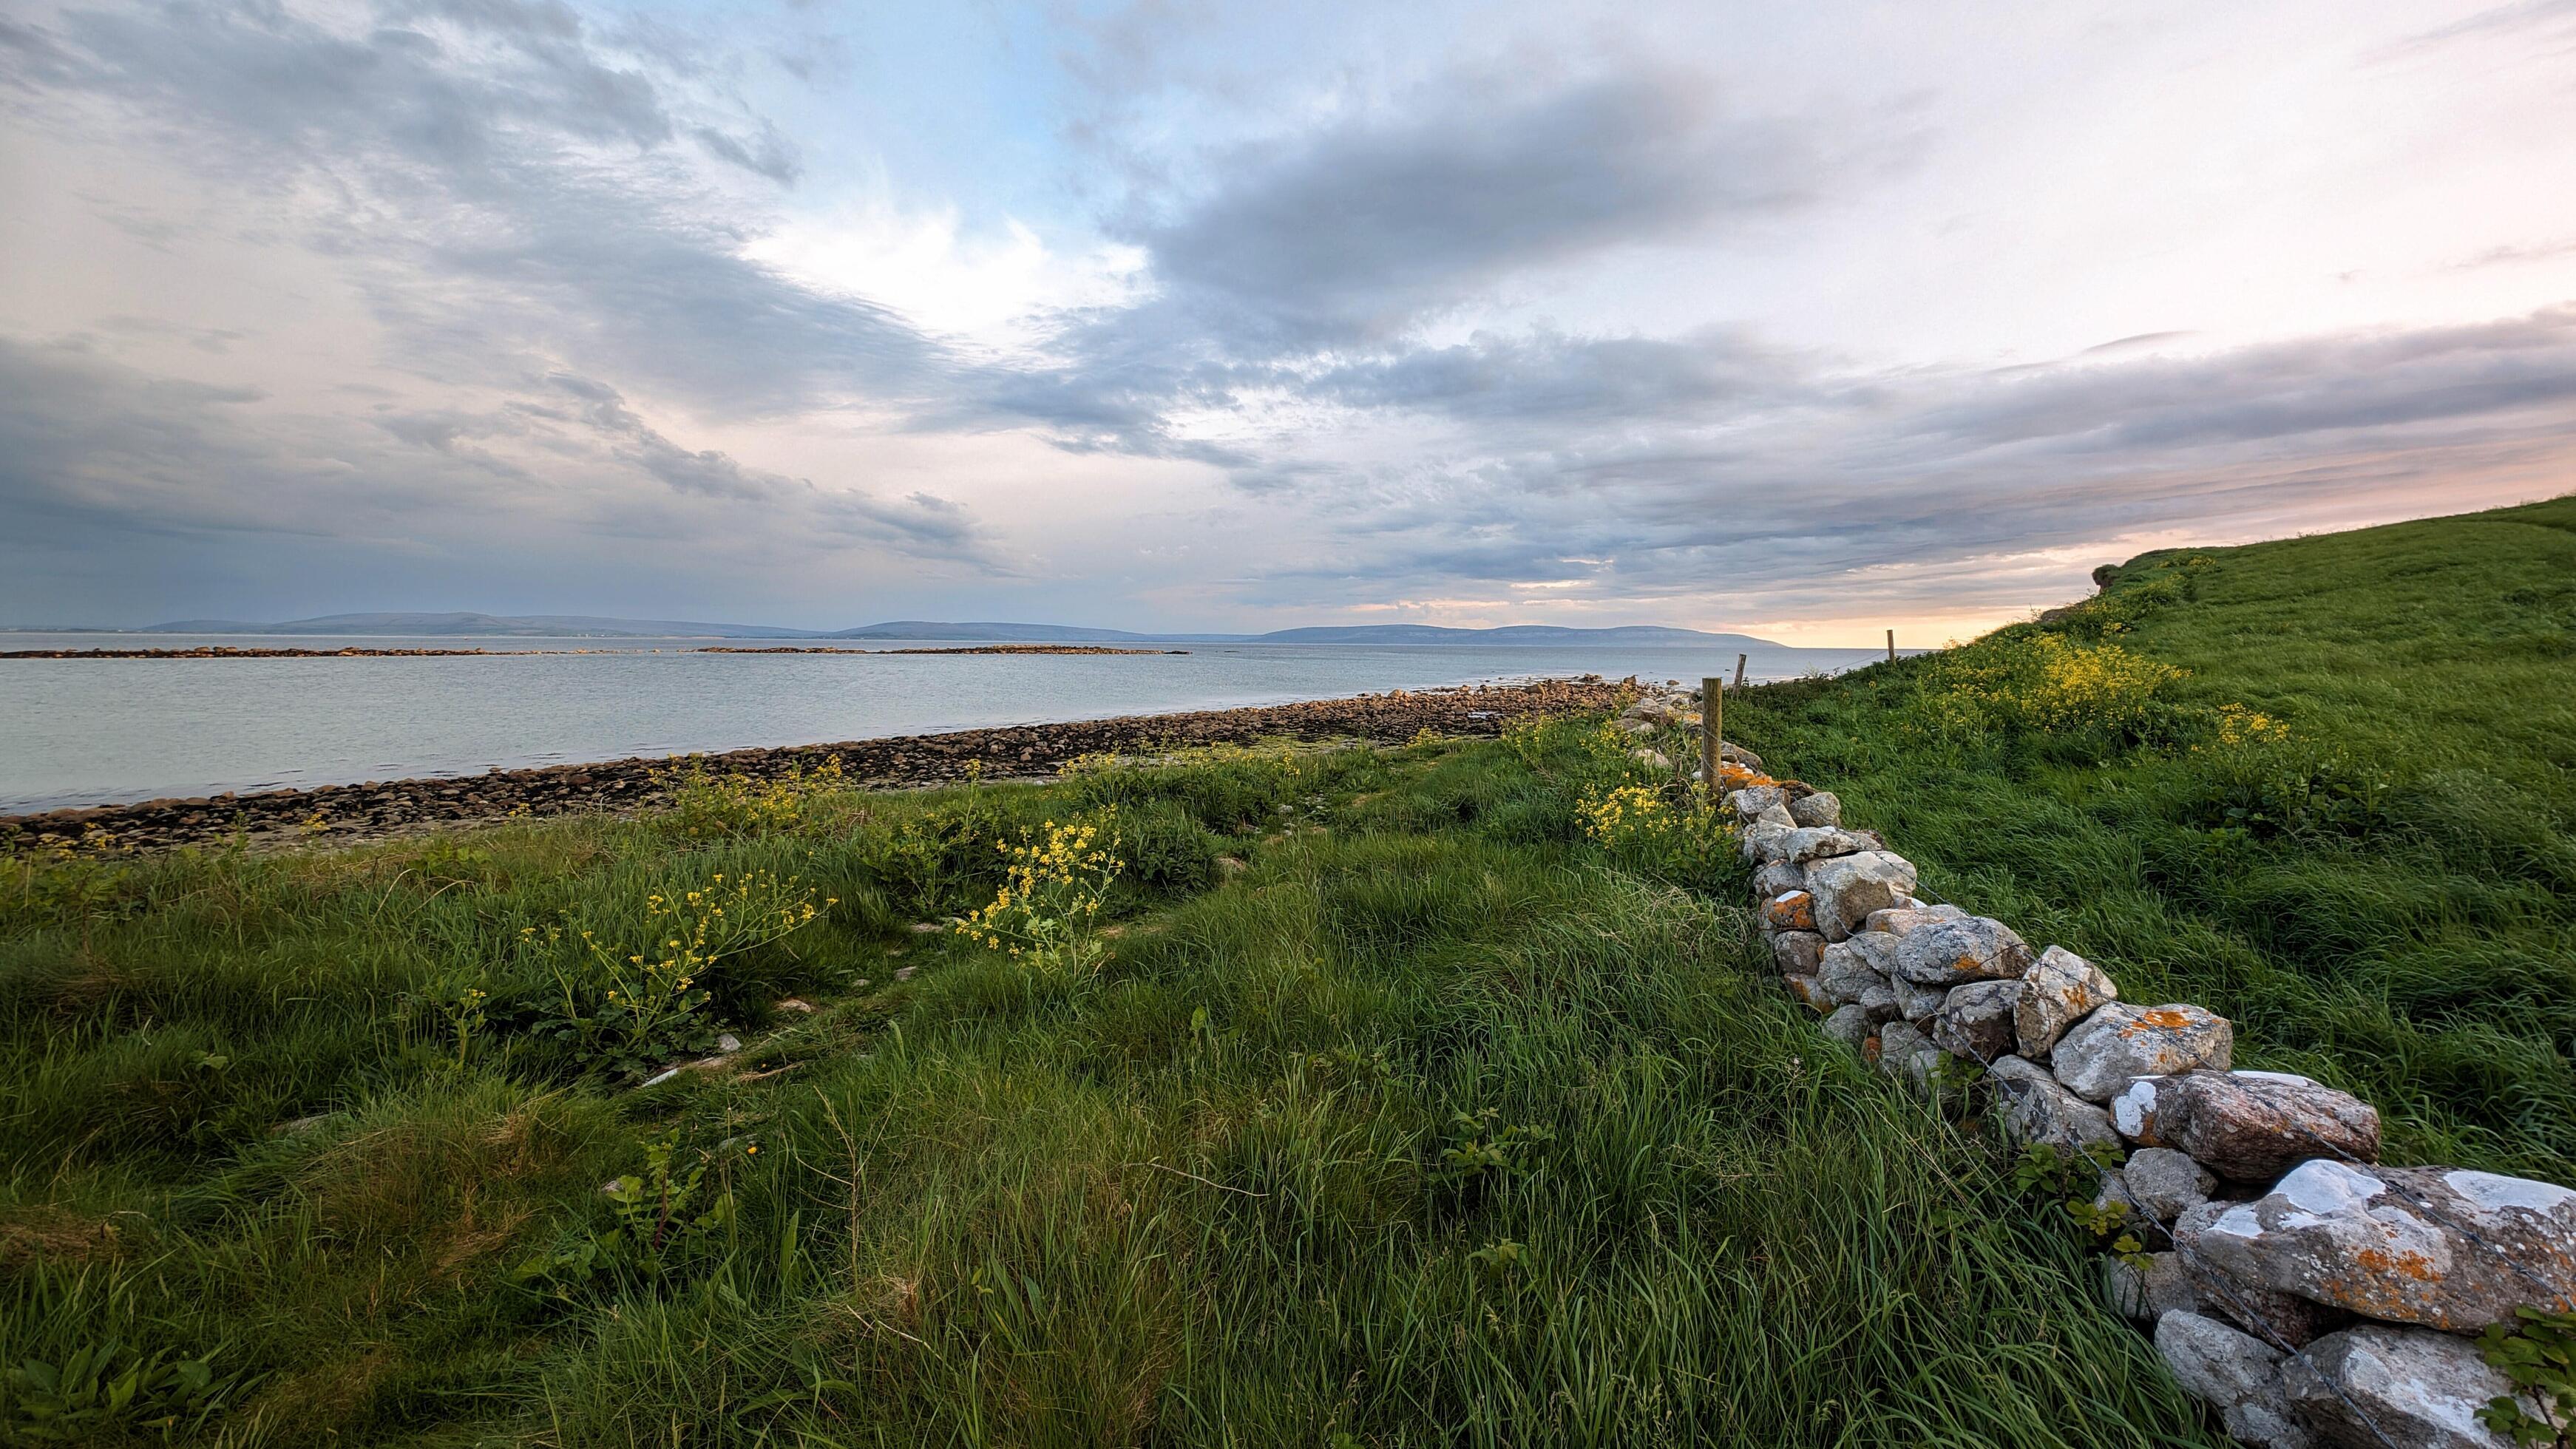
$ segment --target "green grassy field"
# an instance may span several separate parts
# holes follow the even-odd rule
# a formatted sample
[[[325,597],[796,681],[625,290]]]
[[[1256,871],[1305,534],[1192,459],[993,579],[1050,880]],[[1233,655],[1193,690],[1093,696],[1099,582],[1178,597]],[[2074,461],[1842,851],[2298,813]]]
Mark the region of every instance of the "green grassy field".
[[[1391,749],[1237,751],[1078,770],[1059,783],[869,796],[820,780],[772,789],[698,781],[668,814],[533,822],[353,849],[10,861],[0,872],[0,1435],[229,1443],[2218,1445],[2134,1331],[2101,1309],[2085,1245],[1973,1124],[1946,1122],[1816,1034],[1746,938],[1741,869],[1688,795],[1659,785],[1588,721]],[[2099,958],[2132,996],[2199,1000],[2240,1019],[2244,1057],[2349,1084],[2390,1111],[2392,1152],[2576,1179],[2568,1067],[2576,505],[2136,562],[2102,601],[2057,624],[1838,680],[1750,690],[1729,705],[1730,732],[1823,786],[1925,867],[1928,887]],[[714,1066],[638,1085],[723,1033],[744,1043]],[[941,925],[996,904],[987,945]],[[1015,883],[1006,847],[1062,848]]]
[[[2198,1002],[2238,1022],[2241,1064],[2299,1071],[2363,1095],[2388,1113],[2391,1161],[2456,1162],[2576,1184],[2576,528],[2576,498],[2511,509],[2239,548],[2164,552],[2131,561],[2098,599],[2052,626],[2017,626],[1960,650],[1831,680],[1756,689],[1730,704],[1727,726],[1778,768],[1829,784],[1923,870],[1927,889],[2104,963],[2129,999]],[[2052,692],[2043,640],[2183,670],[2139,702],[2065,664]],[[1979,707],[2001,675],[2038,708]]]

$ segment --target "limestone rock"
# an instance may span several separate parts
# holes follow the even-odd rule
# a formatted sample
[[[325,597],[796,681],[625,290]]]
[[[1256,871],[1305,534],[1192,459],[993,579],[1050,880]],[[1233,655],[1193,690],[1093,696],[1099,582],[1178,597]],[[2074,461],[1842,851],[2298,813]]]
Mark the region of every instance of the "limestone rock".
[[[2323,1337],[2282,1366],[2282,1381],[2292,1403],[2329,1444],[2365,1449],[2504,1449],[2510,1443],[2475,1417],[2493,1399],[2517,1394],[2510,1378],[2486,1364],[2474,1341],[2427,1330],[2364,1325]]]
[[[2007,1134],[2018,1144],[2047,1143],[2066,1156],[2081,1153],[2088,1144],[2119,1142],[2107,1113],[2067,1092],[2045,1069],[2016,1056],[2004,1056],[1991,1064],[1988,1075],[2002,1103],[2002,1123]]]
[[[1902,857],[1883,851],[1863,851],[1814,860],[1806,866],[1806,887],[1814,895],[1817,928],[1831,941],[1851,936],[1872,913],[1909,894],[1916,882],[1915,868]]]
[[[2275,1073],[2199,1071],[2171,1077],[2142,1077],[2125,1088],[2113,1104],[2114,1123],[2134,1141],[2179,1149],[2224,1177],[2242,1182],[2267,1182],[2300,1161],[2319,1156],[2376,1161],[2380,1140],[2378,1111],[2354,1096],[2296,1076]]]
[[[1775,858],[1802,865],[1822,859],[1853,854],[1865,849],[1869,844],[1856,835],[1836,827],[1799,827],[1779,838]]]
[[[1943,988],[1919,986],[1900,977],[1890,977],[1891,989],[1898,1013],[1903,1019],[1912,1022],[1928,1024],[1946,1002],[1950,990]]]
[[[1944,1049],[1981,1064],[2012,1054],[2015,1008],[2025,986],[2020,980],[1974,982],[1951,989],[1929,1028],[1930,1040]]]
[[[1783,978],[1784,985],[1793,997],[1808,1008],[1821,1014],[1828,1013],[1834,1009],[1833,1005],[1820,988],[1815,977],[1806,975],[1790,975]]]
[[[2174,1312],[2157,1319],[2155,1345],[2176,1381],[2187,1393],[2217,1409],[2228,1432],[2241,1441],[2268,1449],[2303,1449],[2315,1440],[2293,1413],[2280,1369],[2282,1352],[2217,1320],[2186,1312]]]
[[[2243,1282],[2382,1320],[2468,1334],[2509,1318],[2523,1304],[2561,1311],[2576,1308],[2576,1191],[2552,1184],[2469,1170],[2376,1168],[2316,1158],[2292,1170],[2265,1196],[2253,1202],[2206,1205],[2185,1215],[2174,1236],[2188,1263]]]
[[[1841,809],[1838,796],[1830,792],[1819,791],[1792,802],[1788,805],[1793,818],[1802,827],[1833,827],[1841,824]]]
[[[1761,817],[1768,809],[1787,804],[1786,793],[1776,786],[1750,786],[1730,792],[1724,797],[1726,806],[1740,821],[1751,822]],[[1790,824],[1796,823],[1793,817]]]
[[[2224,1072],[2232,1057],[2232,1024],[2194,1005],[2169,1005],[2141,1008],[2115,1002],[2102,1007],[2061,1037],[2051,1055],[2053,1071],[2068,1089],[2092,1102],[2109,1102],[2139,1077],[2177,1074],[2205,1067]]]
[[[2186,1154],[2166,1148],[2148,1147],[2133,1151],[2121,1167],[2126,1193],[2140,1212],[2156,1222],[2170,1226],[2189,1210],[2207,1202],[2216,1185],[2216,1177]]]
[[[2203,1313],[2202,1301],[2177,1255],[2169,1251],[2148,1254],[2146,1267],[2140,1268],[2111,1255],[2102,1256],[2106,1297],[2114,1310],[2139,1322],[2154,1323],[2166,1313],[2178,1311]]]
[[[1888,907],[1871,913],[1865,918],[1861,929],[1873,933],[1884,933],[1901,938],[1924,926],[1946,921],[1962,921],[1970,918],[1963,908],[1950,905],[1925,905],[1909,897]]]
[[[2123,1213],[2127,1231],[2133,1234],[2144,1247],[2151,1250],[2162,1250],[2172,1247],[2169,1232],[2170,1220],[2159,1220],[2148,1214],[2129,1187],[2124,1172],[2115,1168],[2102,1172],[2093,1199],[2096,1210],[2111,1208],[2116,1205]]]
[[[2015,1025],[2018,1053],[2032,1060],[2045,1062],[2063,1033],[2102,1005],[2117,999],[2117,990],[2110,978],[2091,963],[2060,946],[2050,945],[2022,975],[2025,989],[2016,1007]]]
[[[1649,748],[1641,747],[1630,751],[1630,759],[1659,771],[1669,771],[1673,769],[1672,761],[1662,752]]]
[[[1917,1053],[1931,1049],[1929,1041],[1919,1029],[1902,1020],[1882,1025],[1879,1036],[1881,1046],[1877,1064],[1882,1073],[1902,1080],[1906,1073],[1908,1061]]]
[[[1866,1007],[1861,1004],[1848,1004],[1837,1007],[1826,1019],[1822,1028],[1826,1035],[1842,1042],[1856,1050],[1862,1049],[1866,1041],[1876,1034],[1877,1027]]]
[[[1762,921],[1768,929],[1785,932],[1812,932],[1816,925],[1812,893],[1802,889],[1788,892],[1764,902],[1761,908]]]
[[[1756,900],[1767,900],[1789,891],[1806,889],[1805,872],[1801,866],[1785,861],[1766,862],[1755,873],[1753,883]]]
[[[1825,942],[1822,936],[1810,931],[1782,931],[1771,936],[1771,945],[1775,966],[1784,975],[1815,975],[1820,968]]]
[[[1873,1024],[1901,1016],[1891,984],[1883,974],[1871,968],[1863,954],[1849,942],[1826,945],[1817,974],[1821,988],[1840,1005],[1866,1007]]]
[[[1904,935],[1896,959],[1897,974],[1920,985],[1950,986],[1973,980],[2017,980],[2033,963],[2027,944],[2010,927],[1989,918],[1971,917],[1926,923]]]
[[[1760,756],[1731,742],[1720,741],[1720,763],[1733,763],[1758,772],[1766,768]]]

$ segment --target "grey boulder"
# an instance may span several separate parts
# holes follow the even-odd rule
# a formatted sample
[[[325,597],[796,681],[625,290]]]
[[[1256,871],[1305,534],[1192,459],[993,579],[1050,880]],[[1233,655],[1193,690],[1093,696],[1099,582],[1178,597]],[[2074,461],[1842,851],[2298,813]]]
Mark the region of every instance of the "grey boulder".
[[[1930,1022],[1929,1037],[1943,1049],[1982,1064],[2012,1054],[2015,1006],[2023,989],[2022,981],[1977,981],[1951,989]]]
[[[2315,1158],[2289,1172],[2266,1196],[2251,1202],[2206,1205],[2185,1214],[2175,1233],[2176,1244],[2193,1270],[2381,1320],[2467,1334],[2513,1318],[2517,1307],[2531,1305],[2564,1311],[2576,1305],[2576,1191],[2553,1184],[2468,1170],[2377,1168]]]
[[[1815,975],[1820,968],[1822,956],[1826,943],[1823,937],[1811,931],[1792,931],[1773,932],[1770,941],[1775,967],[1784,975]]]
[[[1891,977],[1891,989],[1898,1013],[1904,1020],[1924,1024],[1927,1030],[1930,1019],[1938,1013],[1949,997],[1949,989],[1919,986],[1900,977]]]
[[[2027,944],[2010,927],[1990,918],[1970,917],[1925,923],[1903,935],[1896,960],[1896,973],[1923,986],[1951,986],[1974,980],[2018,980],[2033,963]]]
[[[1826,1035],[1859,1051],[1877,1031],[1877,1025],[1864,1004],[1846,1004],[1836,1008],[1821,1025]]]
[[[2045,1069],[2016,1056],[2005,1056],[1991,1063],[1987,1080],[1993,1085],[2002,1108],[2000,1125],[2016,1145],[2046,1144],[2071,1157],[2093,1143],[2118,1144],[2119,1138],[2106,1112],[2064,1090]]]
[[[2218,1320],[2179,1310],[2158,1318],[2153,1340],[2177,1384],[2191,1396],[2217,1409],[2228,1432],[2242,1442],[2270,1449],[2295,1449],[2315,1443],[2307,1428],[2295,1417],[2280,1369],[2283,1352]]]
[[[2062,1036],[2050,1056],[2054,1072],[2068,1089],[2094,1103],[2109,1102],[2139,1077],[2173,1075],[2202,1068],[2225,1071],[2232,1060],[2232,1024],[2196,1006],[2170,1005],[2142,1008],[2114,1002],[2099,1009]]]
[[[1783,860],[1764,863],[1755,873],[1753,883],[1755,898],[1766,900],[1792,890],[1806,889],[1805,872],[1801,866]]]
[[[2291,1074],[2201,1071],[2173,1077],[2145,1077],[2132,1082],[2111,1105],[2115,1122],[2132,1141],[2178,1149],[2226,1178],[2244,1182],[2268,1182],[2298,1162],[2321,1156],[2376,1161],[2380,1143],[2380,1117],[2374,1108],[2352,1095]]]
[[[1725,798],[1726,805],[1740,820],[1748,822],[1758,819],[1771,808],[1786,805],[1786,792],[1776,786],[1750,786],[1729,793]],[[1792,825],[1796,823],[1793,817],[1788,823]]]
[[[1964,909],[1953,905],[1926,905],[1913,900],[1910,895],[1904,900],[1872,913],[1865,918],[1861,929],[1873,933],[1884,933],[1901,939],[1921,927],[1945,921],[1962,921],[1970,918]]]
[[[2476,1417],[2494,1398],[2514,1396],[2516,1388],[2504,1374],[2486,1363],[2474,1341],[2428,1330],[2364,1325],[2323,1337],[2282,1365],[2282,1381],[2291,1401],[2327,1444],[2362,1449],[2505,1449],[2510,1443]]]
[[[2216,1186],[2216,1177],[2185,1153],[2166,1148],[2147,1147],[2132,1152],[2121,1167],[2125,1191],[2137,1210],[2153,1221],[2169,1227],[2190,1210],[2206,1202]]]
[[[1841,824],[1841,809],[1838,797],[1830,792],[1819,791],[1788,803],[1791,815],[1799,825],[1809,827],[1833,827]]]
[[[2035,1061],[2046,1061],[2062,1034],[2098,1008],[2117,999],[2117,989],[2109,977],[2091,963],[2060,946],[2051,945],[2021,976],[2025,989],[2016,1007],[2015,1025],[2018,1053]]]
[[[1817,928],[1830,940],[1843,940],[1859,931],[1872,912],[1880,911],[1898,899],[1908,899],[1917,879],[1913,865],[1895,853],[1865,850],[1814,860],[1805,867],[1806,888],[1814,895]]]

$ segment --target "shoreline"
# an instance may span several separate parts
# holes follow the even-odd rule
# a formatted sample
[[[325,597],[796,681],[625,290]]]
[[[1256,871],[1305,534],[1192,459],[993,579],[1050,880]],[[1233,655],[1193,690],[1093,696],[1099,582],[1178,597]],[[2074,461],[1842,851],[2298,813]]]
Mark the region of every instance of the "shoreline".
[[[631,811],[664,798],[651,775],[676,759],[700,759],[712,770],[764,779],[836,759],[855,787],[884,789],[934,785],[961,780],[978,764],[994,779],[1042,777],[1079,755],[1256,742],[1279,738],[1404,743],[1423,730],[1455,735],[1493,735],[1513,716],[1605,710],[1635,682],[1584,678],[1408,691],[1230,709],[1024,725],[794,746],[757,747],[693,756],[645,757],[401,780],[156,800],[0,816],[0,852],[74,843],[93,830],[106,831],[122,846],[156,849],[221,842],[239,835],[251,844],[365,840],[426,829],[524,816]]]

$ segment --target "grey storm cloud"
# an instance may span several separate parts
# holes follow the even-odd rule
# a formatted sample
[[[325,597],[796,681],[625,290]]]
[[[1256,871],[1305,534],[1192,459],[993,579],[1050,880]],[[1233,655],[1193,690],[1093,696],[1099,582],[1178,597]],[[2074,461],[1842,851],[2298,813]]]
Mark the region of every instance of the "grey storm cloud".
[[[342,200],[314,222],[310,244],[354,259],[379,316],[449,375],[513,352],[563,353],[598,371],[664,383],[713,407],[749,414],[805,408],[860,389],[889,399],[929,394],[946,369],[941,347],[886,307],[815,294],[738,255],[743,236],[666,164],[684,104],[655,76],[614,63],[575,15],[559,5],[469,0],[384,7],[364,34],[345,35],[275,7],[174,3],[142,12],[81,10],[17,48],[19,76],[144,106],[194,166],[267,191],[304,176]],[[695,125],[688,134],[716,155],[781,182],[797,174],[790,148],[765,121],[738,137],[739,120]],[[610,147],[633,164],[608,170],[582,156],[581,147]]]
[[[1226,155],[1211,168],[1223,180],[1177,215],[1134,227],[1163,282],[1240,325],[1291,343],[1330,343],[1388,336],[1422,315],[1467,298],[1512,270],[1695,232],[1728,220],[1775,213],[1809,199],[1828,162],[1809,129],[1729,116],[1696,77],[1651,72],[1607,75],[1507,108],[1458,84],[1421,113],[1364,117],[1298,139]]]
[[[1648,335],[1521,324],[1457,330],[1523,281],[1779,224],[1907,164],[1907,141],[1830,117],[1749,114],[1707,78],[1639,64],[1547,84],[1458,74],[1299,132],[1208,152],[1139,190],[1105,225],[1146,257],[1137,300],[1054,316],[1034,352],[993,354],[927,333],[889,306],[811,288],[743,256],[766,222],[741,202],[800,180],[797,149],[679,46],[613,34],[546,0],[388,0],[335,28],[273,3],[167,2],[0,23],[0,105],[262,201],[360,299],[412,389],[287,398],[171,380],[82,348],[0,336],[0,558],[39,571],[153,539],[263,567],[255,539],[322,540],[432,574],[551,545],[609,576],[622,548],[683,550],[723,528],[744,552],[852,545],[992,576],[1008,572],[975,515],[953,500],[869,479],[795,477],[677,439],[688,426],[853,416],[910,436],[1032,432],[1065,452],[1203,464],[1210,508],[1293,507],[1314,536],[1246,583],[1251,601],[1308,605],[1431,585],[1587,584],[1624,599],[1728,589],[1786,601],[1883,588],[1879,571],[1946,569],[1971,594],[1983,559],[2396,487],[2433,497],[2450,470],[2523,465],[2564,447],[2576,409],[2576,311],[2196,350],[2197,333],[2157,331],[2028,368],[1876,370],[1723,328]],[[141,338],[237,360],[261,340],[119,313],[94,324],[109,341]],[[2558,0],[2495,11],[2487,27],[2552,24],[2576,11]],[[188,221],[150,213],[146,186],[118,225],[175,237]],[[1207,416],[1257,420],[1207,436]]]

